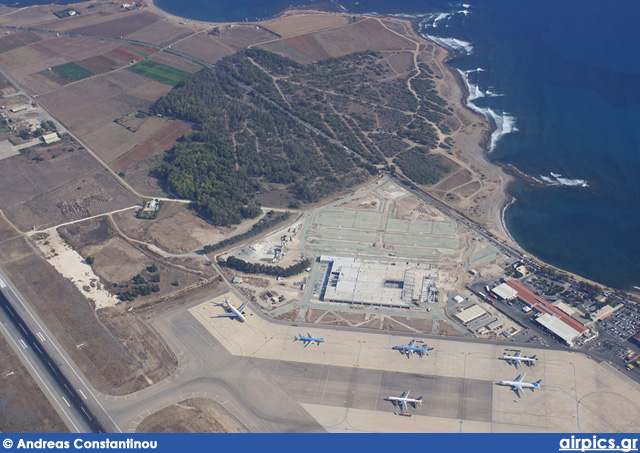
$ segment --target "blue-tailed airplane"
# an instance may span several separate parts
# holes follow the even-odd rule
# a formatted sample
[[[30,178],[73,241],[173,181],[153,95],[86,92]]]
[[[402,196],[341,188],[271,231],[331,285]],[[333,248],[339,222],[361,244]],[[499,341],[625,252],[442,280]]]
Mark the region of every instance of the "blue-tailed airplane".
[[[526,396],[524,389],[527,388],[531,388],[532,392],[536,389],[540,389],[541,380],[536,381],[535,383],[531,383],[523,382],[524,376],[525,378],[526,373],[519,376],[513,381],[508,381],[504,380],[499,382],[499,385],[510,386],[516,395],[520,396],[520,392],[524,396]]]
[[[414,345],[419,342],[423,344],[423,341],[414,339],[406,346],[402,345],[394,346],[393,349],[401,351],[401,353],[406,354],[409,359],[412,355],[413,357],[414,352],[418,354],[419,358],[423,356],[423,354],[428,355],[428,351],[434,348],[429,348],[426,344],[422,347],[416,346]]]
[[[244,322],[247,320],[243,314],[244,310],[248,304],[248,301],[243,304],[238,308],[232,305],[229,297],[225,297],[224,303],[229,311],[230,312],[225,314],[216,316],[217,317],[236,317],[239,321]]]
[[[537,358],[536,354],[530,357],[522,356],[522,351],[519,349],[515,355],[510,355],[504,354],[501,359],[506,361],[510,364],[514,364],[517,369],[519,365],[525,364],[528,366],[535,366]]]
[[[312,333],[313,332],[308,332],[307,336],[303,336],[299,333],[297,337],[296,336],[294,341],[298,341],[299,340],[305,342],[305,344],[303,348],[305,348],[309,345],[314,343],[318,345],[325,342],[325,340],[321,338],[315,338]]]
[[[422,396],[416,399],[408,398],[410,391],[409,389],[399,397],[390,396],[385,399],[396,403],[400,406],[403,411],[407,411],[407,403],[412,403],[415,409],[417,404],[422,404]]]

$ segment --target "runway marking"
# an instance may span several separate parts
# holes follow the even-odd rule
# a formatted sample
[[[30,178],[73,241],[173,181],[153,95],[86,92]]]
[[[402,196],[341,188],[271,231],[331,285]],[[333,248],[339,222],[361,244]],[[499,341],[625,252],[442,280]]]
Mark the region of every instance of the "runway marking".
[[[81,406],[81,409],[85,414],[90,421],[92,420],[92,419],[83,406],[82,408]]]
[[[88,399],[84,393],[83,393],[81,389],[78,389],[78,392],[82,395],[85,400]]]
[[[19,339],[20,344],[22,345],[23,349],[27,349],[27,345],[25,343],[22,339]]]
[[[41,332],[37,332],[37,334],[36,334],[40,340],[41,342],[45,342],[46,341],[44,336],[43,336]]]
[[[44,387],[48,392],[67,418],[69,422],[78,433],[81,432],[64,408],[60,403],[56,396],[52,391],[47,384],[34,367],[30,360],[26,356],[22,351],[21,353],[25,360],[38,378]],[[17,344],[4,325],[2,323],[2,327],[6,334],[12,341],[17,349],[18,345]]]

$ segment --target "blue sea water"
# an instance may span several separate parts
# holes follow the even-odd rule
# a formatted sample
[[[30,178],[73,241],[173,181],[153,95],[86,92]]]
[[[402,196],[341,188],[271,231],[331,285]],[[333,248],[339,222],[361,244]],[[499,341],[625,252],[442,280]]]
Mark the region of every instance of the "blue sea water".
[[[341,1],[283,0],[156,0],[154,4],[170,13],[190,19],[210,21],[239,21],[271,18],[289,6],[307,6],[361,13],[410,15],[421,17],[423,33],[456,50],[450,65],[460,71],[468,84],[471,107],[491,117],[497,125],[491,144],[490,160],[510,165],[539,182],[519,180],[508,188],[516,199],[505,211],[505,222],[514,239],[527,251],[554,265],[610,286],[627,289],[640,285],[640,96],[640,40],[634,23],[640,12],[640,2],[633,0],[470,0],[457,3],[438,0],[345,0]]]

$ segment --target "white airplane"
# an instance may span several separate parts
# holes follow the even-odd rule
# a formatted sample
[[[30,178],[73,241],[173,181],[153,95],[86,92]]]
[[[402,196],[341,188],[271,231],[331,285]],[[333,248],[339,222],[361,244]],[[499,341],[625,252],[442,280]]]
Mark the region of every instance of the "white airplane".
[[[215,317],[233,317],[238,318],[241,322],[245,322],[247,320],[243,314],[244,310],[248,304],[248,301],[243,304],[238,308],[231,304],[229,297],[225,297],[225,303],[229,312],[225,314],[217,316]]]
[[[312,332],[308,332],[307,336],[303,336],[299,333],[297,337],[295,337],[294,341],[298,341],[299,340],[305,342],[305,344],[303,348],[305,348],[311,344],[315,344],[318,345],[325,342],[325,340],[321,338],[317,338],[313,336]]]
[[[535,383],[531,383],[523,382],[524,376],[525,378],[526,373],[519,376],[513,381],[508,381],[504,380],[499,382],[499,385],[510,386],[515,393],[519,396],[521,392],[523,396],[526,396],[524,389],[527,388],[531,388],[532,392],[536,389],[540,389],[541,380],[536,381]]]
[[[536,354],[530,357],[522,356],[522,351],[518,349],[518,352],[514,355],[510,355],[504,354],[500,359],[505,360],[510,364],[514,364],[517,369],[519,365],[527,364],[525,365],[529,366],[535,366],[536,361],[537,359]]]
[[[408,390],[399,397],[390,396],[385,399],[391,401],[395,401],[401,407],[403,411],[407,411],[407,403],[412,403],[415,409],[416,404],[422,404],[422,396],[416,399],[408,398],[410,391]]]
[[[409,358],[414,355],[414,352],[418,354],[419,358],[423,356],[423,354],[428,355],[428,351],[432,350],[434,348],[429,348],[428,345],[421,347],[416,345],[416,343],[424,343],[420,340],[412,340],[407,346],[401,345],[395,346],[391,349],[399,350]]]

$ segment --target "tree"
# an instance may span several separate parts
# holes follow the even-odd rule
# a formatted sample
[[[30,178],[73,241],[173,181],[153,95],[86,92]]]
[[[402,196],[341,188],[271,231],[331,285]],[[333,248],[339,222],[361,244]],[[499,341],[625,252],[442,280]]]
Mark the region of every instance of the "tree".
[[[87,264],[92,265],[95,261],[95,257],[93,256],[88,256],[85,260]]]

